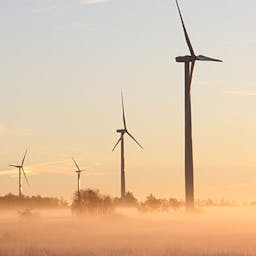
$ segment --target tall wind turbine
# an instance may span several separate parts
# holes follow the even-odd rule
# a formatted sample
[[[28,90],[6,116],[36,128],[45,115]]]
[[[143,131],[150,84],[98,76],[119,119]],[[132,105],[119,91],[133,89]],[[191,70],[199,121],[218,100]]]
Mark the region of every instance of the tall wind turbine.
[[[115,145],[112,151],[114,151],[118,144],[121,142],[121,198],[124,198],[126,193],[125,182],[125,167],[124,148],[124,135],[127,134],[142,150],[143,148],[141,145],[127,129],[125,114],[123,96],[123,95],[121,92],[122,108],[123,127],[123,129],[119,129],[118,128],[117,133],[120,133],[120,137],[116,144]]]
[[[8,165],[12,167],[18,168],[19,172],[19,197],[22,197],[22,172],[24,176],[27,184],[29,187],[29,183],[25,172],[23,166],[24,166],[24,162],[27,154],[27,149],[22,160],[21,164],[19,165]]]
[[[73,161],[77,169],[76,171],[77,175],[77,187],[78,199],[80,202],[80,181],[81,173],[85,171],[86,170],[81,170],[78,165],[74,158],[72,158]]]
[[[200,55],[196,56],[194,51],[186,29],[178,2],[178,0],[176,2],[183,29],[185,37],[186,42],[190,51],[190,55],[176,57],[176,62],[184,63],[185,69],[185,189],[186,205],[187,209],[194,209],[194,187],[193,166],[193,160],[192,137],[192,133],[191,110],[191,86],[194,68],[196,61],[204,61],[223,62],[220,60]]]

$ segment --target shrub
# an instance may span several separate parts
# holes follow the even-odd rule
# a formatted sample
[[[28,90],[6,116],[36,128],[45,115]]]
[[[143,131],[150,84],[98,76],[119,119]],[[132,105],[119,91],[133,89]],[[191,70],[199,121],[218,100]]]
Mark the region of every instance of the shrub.
[[[100,194],[98,190],[86,189],[88,190],[81,190],[80,193],[76,192],[75,191],[73,202],[71,208],[72,212],[77,215],[81,215],[85,214],[92,215],[100,215],[107,214],[111,213],[114,209],[114,206],[113,201],[110,196],[105,196]]]
[[[30,197],[28,196],[24,196],[20,197],[12,194],[7,194],[7,195],[0,197],[0,208],[15,209],[22,207],[25,208],[60,208],[67,207],[68,203],[62,198],[61,199],[48,197],[43,197],[39,195]]]
[[[115,198],[114,200],[114,204],[117,206],[134,207],[138,207],[139,204],[137,199],[134,196],[132,192],[127,192],[123,198]]]

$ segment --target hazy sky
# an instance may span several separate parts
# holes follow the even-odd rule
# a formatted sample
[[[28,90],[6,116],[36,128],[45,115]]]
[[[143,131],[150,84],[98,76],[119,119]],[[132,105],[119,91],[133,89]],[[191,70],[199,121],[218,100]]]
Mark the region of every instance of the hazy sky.
[[[70,200],[76,187],[76,178],[71,157],[75,157],[81,166],[89,170],[82,176],[82,188],[99,188],[102,192],[117,196],[120,194],[120,149],[112,154],[111,150],[118,137],[115,130],[122,127],[120,91],[124,92],[128,128],[144,147],[143,152],[130,139],[126,138],[126,168],[127,190],[133,191],[137,197],[142,198],[152,192],[158,196],[184,198],[184,67],[176,62],[174,57],[188,53],[174,0],[14,0],[2,1],[0,3],[0,82],[1,86],[0,101],[0,194],[17,193],[18,188],[17,171],[7,166],[20,162],[26,148],[29,149],[26,166],[31,184],[29,188],[24,184],[24,193],[63,196]],[[256,18],[255,14],[256,4],[253,0],[240,1],[234,0],[180,0],[185,22],[196,53],[223,59],[224,63],[197,63],[192,89],[194,153],[196,198],[220,198],[248,200],[256,200],[256,161],[255,156],[256,134],[256,90],[255,79],[256,35],[255,30]]]

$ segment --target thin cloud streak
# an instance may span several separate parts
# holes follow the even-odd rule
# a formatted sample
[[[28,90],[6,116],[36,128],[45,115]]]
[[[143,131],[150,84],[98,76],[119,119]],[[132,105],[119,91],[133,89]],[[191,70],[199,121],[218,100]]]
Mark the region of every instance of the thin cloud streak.
[[[70,23],[68,24],[63,28],[69,30],[81,29],[90,28],[95,26],[95,24],[89,23]]]
[[[75,172],[75,168],[71,159],[65,159],[63,160],[62,160],[47,162],[24,166],[24,169],[26,173],[30,175],[49,174],[49,173],[54,174],[58,174],[73,175]],[[83,167],[83,169],[86,169],[87,176],[102,176],[111,175],[116,172],[106,171],[102,171],[101,168],[104,164],[97,162],[92,164],[91,165],[90,167],[86,166]],[[3,175],[14,176],[16,177],[18,173],[17,169],[10,167],[9,169],[5,169],[0,171],[0,176]]]
[[[70,162],[70,159],[66,160],[64,160],[48,162],[31,165],[24,166],[24,170],[28,173],[34,174],[45,173],[65,173],[67,172],[63,170],[63,165],[60,165],[64,163]],[[11,169],[7,169],[0,171],[0,175],[9,175],[13,174],[18,171],[14,168],[9,168]]]
[[[18,128],[13,126],[9,126],[1,124],[0,125],[0,134],[3,135],[25,135],[25,136],[29,135],[33,135],[33,132],[30,130],[26,130]]]
[[[65,174],[69,174],[70,170],[69,164],[71,160],[69,159],[65,159],[63,160],[54,161],[50,162],[46,162],[28,166],[27,168],[31,170],[32,172],[37,174],[42,173],[56,173]]]
[[[250,96],[256,96],[256,91],[254,90],[232,90],[228,91],[223,92],[226,94],[235,95],[243,97]]]
[[[111,0],[80,0],[80,4],[85,5],[100,4],[105,3],[109,3],[113,1]]]
[[[19,172],[18,169],[19,168],[10,167],[10,169],[7,169],[0,171],[0,176],[8,175],[9,176],[13,177],[17,177]],[[35,175],[35,173],[29,168],[31,167],[24,167],[24,169],[25,173],[31,175]]]
[[[33,13],[37,13],[50,12],[58,8],[57,7],[56,5],[53,5],[51,6],[39,8],[32,10]]]

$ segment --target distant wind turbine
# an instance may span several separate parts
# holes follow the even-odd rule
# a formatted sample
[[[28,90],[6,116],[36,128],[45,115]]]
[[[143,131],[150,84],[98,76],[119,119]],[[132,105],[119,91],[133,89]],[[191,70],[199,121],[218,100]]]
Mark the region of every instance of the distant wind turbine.
[[[141,145],[127,129],[125,114],[123,96],[123,95],[121,92],[122,108],[123,127],[123,129],[119,129],[118,128],[117,133],[120,133],[120,137],[119,139],[112,150],[113,151],[114,151],[118,144],[121,142],[121,198],[124,198],[126,193],[125,182],[125,167],[124,148],[124,135],[127,134],[142,150],[143,148]]]
[[[196,56],[195,54],[185,26],[179,5],[177,0],[176,2],[183,29],[185,35],[185,39],[189,49],[191,55],[176,57],[176,61],[180,63],[185,63],[185,187],[186,205],[187,209],[194,209],[194,187],[193,166],[193,161],[192,138],[192,132],[191,109],[191,86],[194,68],[196,61],[204,61],[223,62],[220,60],[208,57],[201,55]]]
[[[27,149],[22,160],[21,164],[19,165],[8,165],[12,167],[18,168],[19,172],[19,197],[22,197],[22,174],[21,174],[22,172],[24,176],[27,184],[29,187],[29,183],[25,172],[23,166],[24,166],[24,162],[27,154]]]
[[[85,171],[85,169],[83,170],[80,169],[77,163],[73,157],[72,159],[77,169],[76,171],[77,175],[77,187],[78,199],[80,202],[80,181],[81,173]]]

